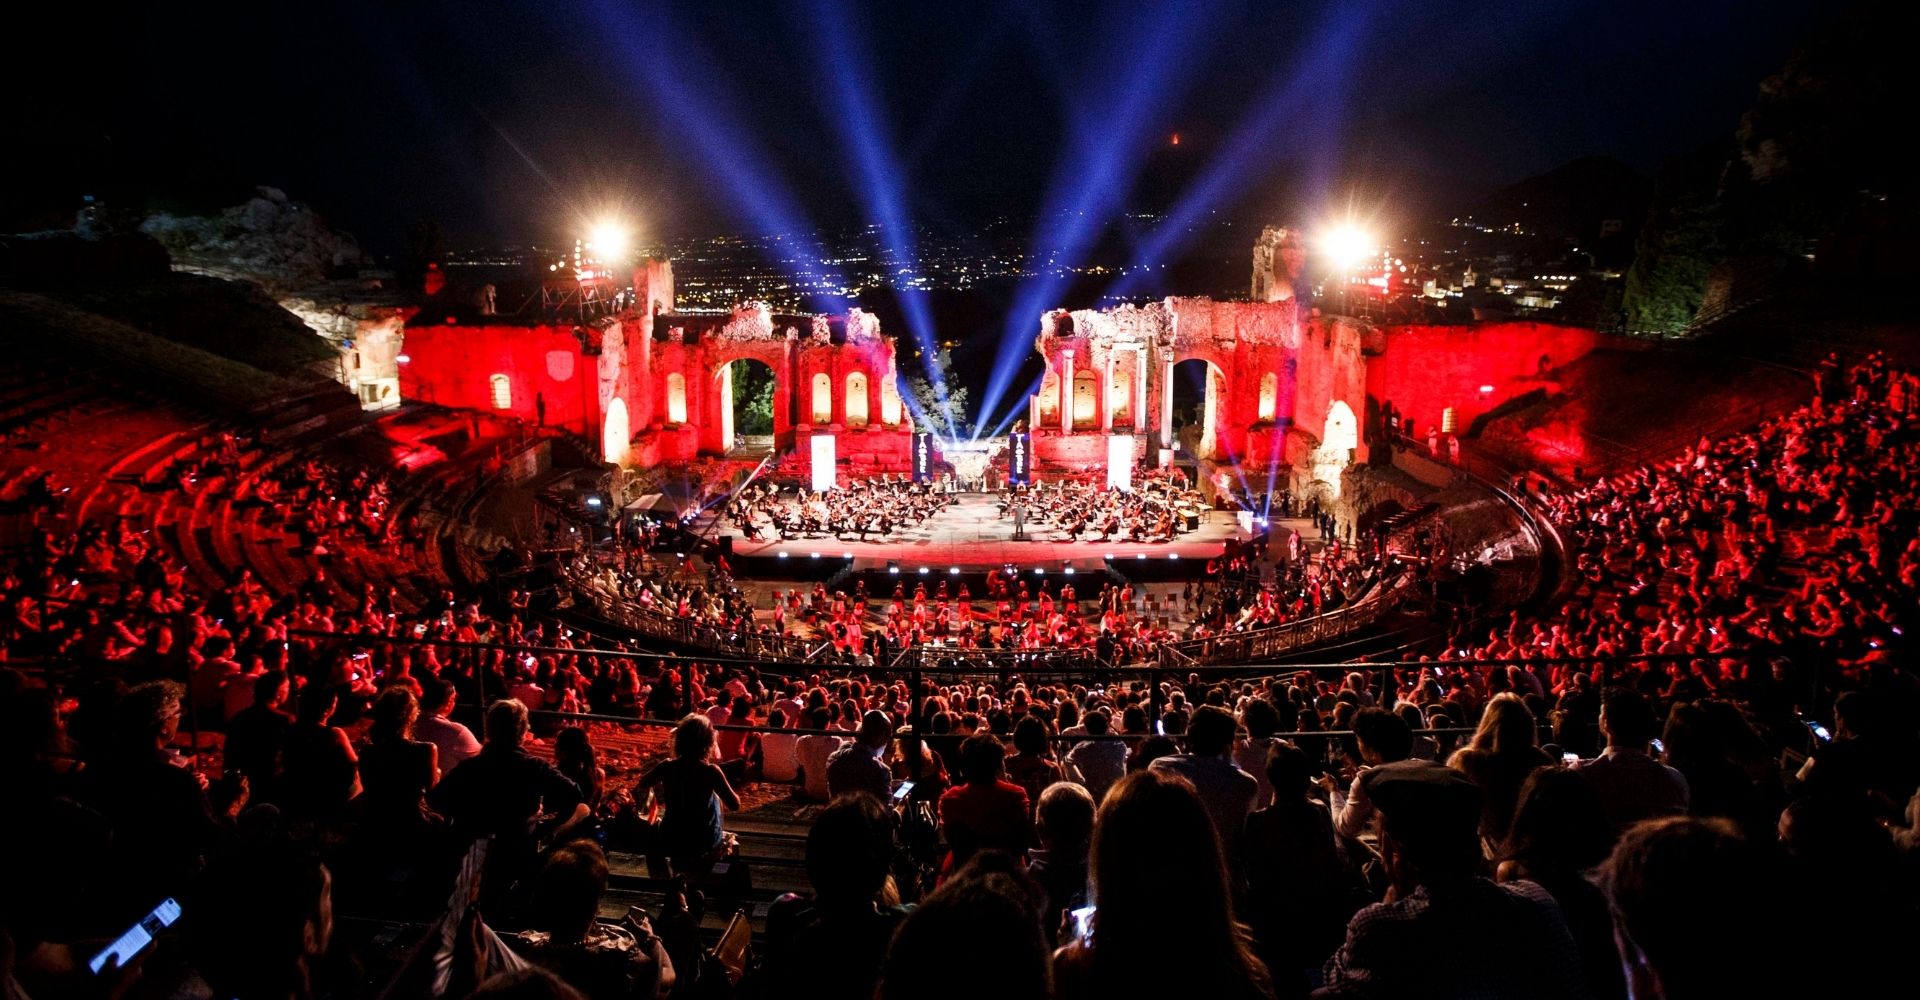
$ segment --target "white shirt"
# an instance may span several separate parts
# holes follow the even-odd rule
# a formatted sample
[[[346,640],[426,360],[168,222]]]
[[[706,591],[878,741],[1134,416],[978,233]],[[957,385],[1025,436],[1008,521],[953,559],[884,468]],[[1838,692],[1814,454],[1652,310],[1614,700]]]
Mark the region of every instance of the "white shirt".
[[[814,734],[802,737],[797,741],[796,754],[801,775],[804,780],[803,792],[805,797],[819,801],[827,801],[829,797],[827,778],[827,760],[846,742],[838,737]]]
[[[762,779],[771,782],[793,782],[799,778],[800,768],[798,745],[802,738],[789,733],[775,731],[762,734],[761,743],[763,759]]]
[[[480,752],[481,746],[468,727],[432,713],[424,713],[415,721],[415,739],[433,743],[438,749],[438,764],[442,777],[456,765]]]

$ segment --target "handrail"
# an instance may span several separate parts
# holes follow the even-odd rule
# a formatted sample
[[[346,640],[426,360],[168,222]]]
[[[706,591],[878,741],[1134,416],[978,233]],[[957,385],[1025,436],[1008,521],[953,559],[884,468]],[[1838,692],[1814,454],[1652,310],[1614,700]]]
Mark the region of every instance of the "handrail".
[[[1372,588],[1356,602],[1321,614],[1260,629],[1222,633],[1165,644],[1164,649],[1193,661],[1208,664],[1243,661],[1286,655],[1303,648],[1346,636],[1374,624],[1402,600],[1409,585],[1407,573],[1400,573]]]

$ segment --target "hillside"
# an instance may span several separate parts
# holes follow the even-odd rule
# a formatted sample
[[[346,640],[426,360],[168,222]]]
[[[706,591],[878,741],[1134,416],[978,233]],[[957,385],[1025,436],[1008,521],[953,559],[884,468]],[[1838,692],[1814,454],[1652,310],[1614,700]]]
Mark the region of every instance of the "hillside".
[[[268,371],[284,372],[336,357],[333,347],[256,285],[185,273],[172,273],[150,280],[54,291],[49,294],[74,306],[172,341]]]
[[[25,292],[0,290],[0,343],[12,358],[51,358],[71,366],[95,370],[132,389],[146,391],[217,410],[239,412],[279,398],[319,381],[315,376],[285,378],[232,359],[148,333],[118,321],[45,296]]]

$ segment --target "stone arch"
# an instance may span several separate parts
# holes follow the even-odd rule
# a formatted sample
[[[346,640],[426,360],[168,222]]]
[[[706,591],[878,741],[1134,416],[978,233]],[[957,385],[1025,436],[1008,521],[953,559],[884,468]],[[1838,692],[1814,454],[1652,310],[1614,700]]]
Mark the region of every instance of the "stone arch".
[[[489,398],[492,408],[499,410],[506,410],[512,408],[512,392],[511,381],[508,375],[503,373],[494,373],[489,378]]]
[[[1197,354],[1178,359],[1172,369],[1174,385],[1166,390],[1173,393],[1176,407],[1183,409],[1179,401],[1183,395],[1196,409],[1195,418],[1188,426],[1198,425],[1198,431],[1189,447],[1196,458],[1211,459],[1225,457],[1219,441],[1222,418],[1226,408],[1224,371],[1220,365],[1209,357]],[[1183,433],[1182,441],[1189,436]]]
[[[678,426],[687,423],[688,411],[686,381],[684,375],[678,372],[670,372],[666,378],[666,423],[670,426]]]
[[[607,462],[623,465],[627,462],[631,438],[629,415],[624,400],[617,396],[609,403],[603,425],[602,441],[603,457]]]
[[[845,425],[850,428],[865,428],[869,423],[869,379],[865,372],[855,371],[848,374],[845,379],[845,397],[844,401]]]
[[[1349,405],[1336,398],[1329,407],[1319,444],[1312,454],[1311,476],[1314,480],[1328,483],[1333,498],[1337,499],[1340,495],[1341,474],[1352,461],[1359,443],[1358,422]]]
[[[1098,428],[1100,424],[1099,409],[1099,375],[1090,369],[1083,368],[1074,372],[1071,401],[1072,409],[1072,425],[1075,430]]]
[[[832,377],[824,372],[816,372],[811,380],[811,389],[809,413],[811,423],[818,425],[832,424]]]
[[[1258,400],[1257,419],[1263,421],[1272,421],[1277,418],[1278,376],[1273,372],[1267,372],[1261,377]]]

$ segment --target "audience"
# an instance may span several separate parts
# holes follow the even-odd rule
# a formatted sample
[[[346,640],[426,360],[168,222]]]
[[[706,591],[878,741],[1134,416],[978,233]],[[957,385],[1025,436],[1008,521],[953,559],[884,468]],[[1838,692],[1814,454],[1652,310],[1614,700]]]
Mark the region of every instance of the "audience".
[[[378,476],[299,458],[243,475],[223,448],[178,476],[178,489],[244,496],[258,521],[286,525],[318,572],[297,585],[237,572],[226,590],[203,594],[169,546],[125,524],[65,518],[42,476],[0,568],[8,867],[0,886],[0,978],[26,996],[357,996],[369,925],[444,905],[461,850],[491,837],[477,907],[510,933],[497,946],[545,969],[487,978],[475,996],[655,996],[674,986],[664,938],[690,958],[682,992],[726,989],[698,957],[705,897],[731,908],[740,889],[710,881],[740,773],[794,783],[812,895],[782,899],[769,910],[741,993],[1075,996],[1748,996],[1897,993],[1920,896],[1920,691],[1905,660],[1920,587],[1920,453],[1914,376],[1872,358],[1826,372],[1818,398],[1780,419],[1619,476],[1528,496],[1567,537],[1571,595],[1560,607],[1481,622],[1430,663],[1327,672],[1062,676],[1038,658],[967,662],[968,646],[1034,651],[1081,642],[1124,661],[1170,636],[1263,627],[1347,601],[1379,576],[1371,546],[1342,547],[1313,568],[1198,588],[1181,625],[1136,589],[1112,584],[1083,604],[1064,579],[1042,587],[996,578],[983,611],[963,588],[900,588],[890,603],[816,589],[755,610],[723,567],[635,546],[568,567],[570,581],[742,644],[728,663],[655,656],[554,623],[524,583],[497,599],[447,590],[407,600],[359,577],[354,564],[413,530]],[[598,920],[610,872],[592,817],[604,805],[659,822],[644,850],[674,874],[657,942],[645,917]],[[75,975],[87,956],[168,897],[191,915],[126,973]],[[595,748],[615,724],[540,714],[509,693],[564,711],[675,721],[664,761],[656,739]],[[863,656],[940,636],[960,650],[913,686]],[[759,671],[750,660],[796,628],[832,641],[820,660]],[[485,705],[484,746],[453,715]],[[887,805],[902,776],[926,804]],[[1107,499],[1061,490],[1060,509]],[[772,724],[764,739],[713,728]],[[334,899],[359,920],[333,928]]]

